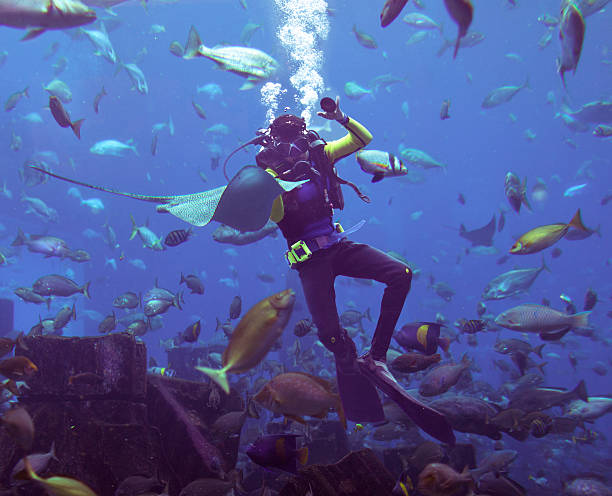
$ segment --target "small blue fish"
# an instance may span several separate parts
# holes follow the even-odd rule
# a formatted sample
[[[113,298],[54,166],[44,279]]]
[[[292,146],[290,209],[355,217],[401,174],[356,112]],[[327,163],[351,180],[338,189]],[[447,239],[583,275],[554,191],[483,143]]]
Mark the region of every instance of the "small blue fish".
[[[568,188],[564,193],[563,196],[566,197],[572,197],[582,192],[582,190],[587,186],[586,182],[585,184],[576,185]]]

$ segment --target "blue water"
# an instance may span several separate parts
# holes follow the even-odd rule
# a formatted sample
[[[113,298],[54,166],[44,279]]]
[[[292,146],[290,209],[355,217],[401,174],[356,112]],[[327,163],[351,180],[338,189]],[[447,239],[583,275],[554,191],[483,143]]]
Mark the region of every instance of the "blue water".
[[[594,137],[590,132],[574,134],[555,115],[564,100],[574,109],[587,102],[612,96],[612,66],[601,63],[612,58],[611,9],[588,17],[584,46],[576,74],[566,73],[566,93],[554,65],[560,49],[556,30],[549,46],[540,50],[536,43],[547,30],[536,18],[546,12],[557,15],[559,1],[523,0],[512,10],[504,0],[477,2],[472,28],[487,37],[479,46],[461,49],[455,61],[449,49],[440,59],[435,55],[442,41],[436,32],[417,45],[404,45],[414,30],[398,19],[384,30],[379,27],[379,2],[329,1],[334,10],[328,39],[319,45],[324,57],[321,71],[327,90],[319,96],[340,94],[342,110],[365,125],[375,137],[369,147],[399,154],[399,144],[423,150],[447,165],[447,170],[423,170],[424,184],[412,184],[392,177],[373,185],[351,156],[339,164],[340,175],[360,185],[373,200],[368,206],[346,189],[346,208],[336,216],[347,227],[365,218],[368,222],[352,239],[399,252],[421,269],[422,276],[414,282],[399,323],[434,319],[439,311],[450,323],[460,318],[476,318],[476,306],[486,282],[512,267],[539,267],[542,254],[515,257],[502,266],[496,264],[517,236],[538,225],[568,221],[579,207],[588,227],[601,226],[602,236],[557,243],[563,254],[556,259],[543,252],[552,273],[542,273],[527,295],[486,304],[493,315],[516,305],[548,298],[556,309],[565,309],[559,295],[566,292],[581,310],[586,289],[592,287],[601,299],[589,319],[599,340],[567,335],[564,346],[548,345],[543,353],[556,352],[561,358],[547,357],[545,385],[572,387],[583,377],[590,395],[611,394],[609,376],[599,376],[591,370],[597,360],[611,367],[609,347],[612,253],[609,241],[609,208],[599,203],[611,187],[611,142]],[[22,100],[11,113],[0,113],[2,177],[14,198],[0,197],[0,252],[5,253],[19,227],[26,233],[58,235],[74,248],[87,249],[93,260],[83,265],[22,251],[9,258],[13,263],[0,268],[0,295],[16,300],[16,329],[28,330],[40,317],[52,316],[65,301],[55,300],[50,311],[18,300],[11,291],[19,286],[28,286],[43,274],[73,271],[76,282],[91,281],[92,301],[76,297],[78,321],[65,328],[65,335],[94,335],[98,324],[82,315],[86,309],[109,315],[113,298],[125,291],[146,292],[158,277],[160,285],[176,292],[181,272],[201,275],[207,294],[187,295],[183,313],[172,307],[164,317],[164,328],[145,335],[150,352],[163,365],[166,355],[158,345],[198,318],[202,320],[202,341],[214,339],[215,317],[225,320],[232,297],[241,294],[244,310],[271,293],[287,287],[283,239],[269,237],[254,245],[232,247],[212,241],[213,224],[195,230],[196,236],[184,245],[158,253],[143,248],[138,240],[129,241],[132,214],[140,226],[148,219],[151,228],[159,237],[187,225],[171,216],[156,214],[152,205],[80,188],[84,198],[99,197],[106,209],[96,215],[67,194],[68,184],[52,180],[43,185],[25,189],[17,174],[22,164],[36,152],[50,150],[58,154],[60,164],[50,164],[54,172],[92,183],[145,194],[175,194],[202,191],[225,184],[221,168],[211,171],[211,142],[220,146],[222,158],[266,124],[266,107],[260,103],[259,87],[239,92],[244,79],[217,69],[209,59],[181,60],[167,50],[174,39],[184,44],[190,24],[195,24],[205,45],[237,44],[246,21],[262,24],[250,44],[274,56],[282,66],[273,80],[289,91],[279,107],[298,113],[303,109],[294,101],[286,50],[274,36],[282,20],[272,0],[248,1],[248,11],[236,1],[184,1],[169,5],[150,0],[147,12],[134,1],[114,8],[121,25],[109,35],[121,62],[133,62],[141,49],[148,51],[137,64],[146,76],[150,91],[146,96],[133,90],[127,75],[96,55],[88,39],[73,40],[61,32],[49,32],[32,41],[20,42],[22,31],[0,27],[0,47],[9,53],[0,77],[1,99],[29,85],[31,98]],[[51,66],[60,56],[68,57],[68,68],[57,77],[69,84],[74,101],[66,107],[73,119],[85,118],[79,142],[69,129],[59,128],[46,108],[49,96],[41,87],[54,78]],[[533,203],[534,212],[512,213],[504,197],[504,177],[509,170],[528,178],[528,192],[539,176],[547,185],[547,200]],[[505,229],[494,238],[497,255],[464,254],[469,244],[455,231],[463,222],[469,230],[486,224],[501,207],[507,210]],[[491,366],[496,333],[479,335],[476,349],[454,342],[450,351],[456,360],[467,350],[482,370],[482,377],[498,387],[503,376]],[[378,308],[383,287],[337,284],[339,310]],[[407,81],[354,102],[344,96],[343,85],[351,79],[366,87],[373,78],[388,72]],[[140,155],[120,158],[95,156],[88,151],[97,140],[112,139],[135,141]],[[480,104],[489,91],[504,85],[520,85],[528,77],[531,87],[497,108],[482,110]],[[59,224],[48,224],[24,211],[20,192],[42,199],[59,212]],[[565,457],[575,457],[581,470],[589,471],[584,449],[598,450],[600,458],[612,458],[607,442],[584,448],[567,443]],[[441,23],[448,39],[457,33],[441,2],[428,0],[424,13]],[[106,220],[115,228],[121,248],[113,252],[99,238],[88,239],[81,233],[89,228],[101,233]],[[172,137],[166,128],[160,132],[157,155],[150,155],[151,127],[171,116],[177,131]],[[451,286],[457,293],[448,304],[428,288],[429,274]],[[378,41],[376,51],[360,47],[351,31],[353,23]],[[232,173],[254,161],[254,149],[238,153],[229,166]],[[224,93],[213,101],[195,88],[214,81]],[[203,131],[218,122],[229,126],[229,136],[214,136]],[[104,84],[108,95],[101,100],[99,114],[93,113],[92,100]],[[568,199],[562,195],[569,186],[588,184],[579,195]],[[450,98],[450,120],[439,120],[440,104]],[[583,163],[591,160],[592,177],[574,177]],[[44,123],[34,125],[21,118],[30,112],[39,112]],[[612,436],[605,416],[590,427]],[[577,372],[572,371],[566,356],[572,349],[580,359]],[[208,119],[200,120],[191,107],[192,99],[204,107]],[[274,275],[276,283],[266,284],[253,277],[258,271]],[[61,45],[56,55],[47,61],[42,57],[54,41]],[[10,150],[11,132],[23,138],[21,150]],[[238,287],[227,287],[218,280],[232,277],[235,271]],[[339,125],[333,123],[329,140],[344,135]],[[165,33],[150,34],[151,24],[165,25]],[[134,258],[143,260],[146,271],[129,264]],[[521,63],[503,56],[510,52],[521,55]],[[499,338],[522,337],[503,329]],[[531,142],[523,135],[528,128],[537,135]],[[553,91],[556,104],[547,103],[547,93]],[[410,109],[408,119],[401,111],[403,101]],[[114,257],[118,271],[104,264]],[[303,305],[294,317],[308,317]],[[201,169],[209,179],[204,184],[197,174]],[[456,200],[460,192],[467,198],[464,206]],[[530,446],[547,446],[551,441],[544,439]],[[563,142],[566,137],[575,141],[575,149]],[[410,218],[416,211],[423,211],[418,221]],[[289,329],[284,344],[294,342]],[[524,472],[518,479],[525,484],[529,473]]]

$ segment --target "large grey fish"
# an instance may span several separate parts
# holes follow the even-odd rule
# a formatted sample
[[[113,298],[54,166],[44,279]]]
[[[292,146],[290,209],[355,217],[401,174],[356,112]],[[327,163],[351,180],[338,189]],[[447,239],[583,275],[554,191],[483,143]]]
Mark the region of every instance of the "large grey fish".
[[[278,69],[279,65],[277,61],[271,56],[260,50],[248,47],[238,46],[218,46],[211,48],[204,46],[195,28],[191,26],[184,52],[183,59],[191,59],[200,56],[210,59],[219,65],[222,70],[228,71],[248,79],[241,89],[248,89],[258,82],[268,79],[274,75]]]
[[[584,20],[580,11],[573,2],[563,9],[559,33],[559,37],[562,51],[561,55],[557,60],[557,68],[565,88],[565,83],[564,72],[571,71],[575,72],[580,58],[586,27]]]
[[[605,123],[612,124],[612,100],[608,101],[604,100],[599,100],[597,101],[590,102],[580,107],[577,111],[573,111],[565,106],[562,106],[562,111],[583,122],[594,124],[598,124]]]
[[[482,293],[482,300],[499,300],[517,295],[527,291],[534,282],[540,273],[544,270],[550,271],[543,258],[541,267],[537,268],[515,269],[504,273],[496,277],[489,282]]]
[[[220,243],[238,245],[244,245],[253,243],[260,240],[269,235],[273,235],[274,236],[278,228],[277,224],[269,220],[261,229],[254,231],[241,232],[229,226],[222,224],[213,231],[212,235],[212,239]]]
[[[25,245],[30,252],[43,254],[46,257],[52,257],[54,256],[62,258],[69,256],[70,250],[67,244],[63,239],[52,236],[42,235],[27,235],[19,228],[17,238],[12,242],[11,246],[20,246]]]
[[[62,103],[67,104],[72,101],[72,92],[66,83],[58,79],[54,79],[42,88],[46,91],[51,95],[55,96],[60,99]]]
[[[34,28],[27,33],[24,39],[32,39],[48,29],[63,29],[88,24],[96,20],[96,13],[84,4],[77,0],[0,0],[0,24],[17,28]]]
[[[555,388],[538,387],[533,389],[521,390],[512,395],[510,399],[509,408],[517,408],[526,412],[540,411],[560,405],[564,404],[576,399],[580,399],[584,401],[589,401],[585,384],[582,379],[577,386],[571,391]]]
[[[501,313],[495,318],[495,323],[504,328],[520,332],[525,332],[538,333],[543,340],[556,340],[560,338],[573,328],[578,327],[587,327],[590,311],[582,312],[572,315],[567,314],[543,305],[533,304],[524,304],[512,308]]]
[[[612,413],[612,398],[603,396],[601,397],[588,397],[588,402],[578,399],[571,402],[567,407],[564,413],[567,416],[590,422],[594,421],[607,413]]]
[[[144,74],[140,68],[134,63],[128,64],[121,64],[120,68],[123,67],[132,81],[133,87],[135,89],[142,94],[147,95],[149,90],[147,82]]]
[[[70,279],[61,275],[55,274],[43,276],[36,280],[32,286],[34,292],[42,296],[70,296],[77,293],[82,293],[85,297],[90,298],[89,289],[90,281],[80,287],[77,283]]]
[[[121,157],[125,156],[127,152],[131,150],[135,155],[139,155],[137,148],[133,143],[133,139],[128,139],[125,143],[114,139],[107,140],[104,140],[97,142],[90,148],[90,152],[97,155]]]
[[[495,89],[488,94],[482,102],[481,107],[486,109],[495,107],[510,101],[515,95],[525,88],[530,88],[528,79],[520,86],[503,86]]]

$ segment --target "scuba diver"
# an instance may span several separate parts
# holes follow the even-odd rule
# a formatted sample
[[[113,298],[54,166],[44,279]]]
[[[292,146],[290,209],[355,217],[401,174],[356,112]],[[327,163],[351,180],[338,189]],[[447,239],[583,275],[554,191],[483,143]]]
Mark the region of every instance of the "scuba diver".
[[[385,417],[377,388],[390,398],[423,430],[440,441],[450,444],[455,442],[453,430],[444,415],[418,401],[407,393],[388,370],[386,356],[395,327],[411,285],[412,273],[409,267],[373,247],[348,240],[347,235],[359,229],[365,221],[345,231],[333,219],[333,210],[345,207],[340,185],[349,185],[363,201],[370,201],[355,185],[337,176],[335,163],[366,146],[372,139],[371,132],[339,110],[339,99],[322,98],[319,116],[329,120],[335,120],[348,131],[343,138],[327,143],[315,132],[307,129],[304,119],[290,114],[281,115],[255,137],[229,154],[223,167],[228,184],[211,190],[191,194],[156,196],[125,192],[68,178],[32,165],[27,166],[35,171],[73,184],[120,196],[157,204],[156,209],[158,213],[169,213],[193,226],[203,226],[214,220],[243,232],[261,229],[269,219],[277,223],[288,244],[286,258],[291,267],[298,272],[312,318],[317,327],[320,341],[335,357],[338,387],[346,417],[354,422],[384,422]],[[372,279],[386,284],[381,304],[380,313],[369,351],[358,358],[355,344],[341,324],[337,310],[334,283],[338,275],[364,279]],[[230,180],[226,171],[227,162],[238,151],[253,144],[262,146],[256,156],[257,166],[245,166]]]
[[[333,219],[333,210],[345,207],[340,184],[351,186],[361,199],[369,203],[369,199],[353,184],[338,177],[335,166],[337,162],[364,147],[372,140],[372,135],[365,127],[341,111],[338,99],[324,98],[321,102],[322,112],[317,112],[320,117],[338,122],[348,131],[343,138],[327,143],[315,132],[307,129],[304,119],[290,114],[281,115],[271,123],[261,143],[263,147],[256,155],[257,165],[274,176],[286,181],[307,181],[299,186],[282,194],[273,203],[270,219],[277,223],[288,244],[288,250],[285,255],[290,266],[298,272],[311,316],[318,329],[318,336],[323,345],[334,354],[339,390],[347,418],[357,422],[376,422],[385,420],[375,384],[414,417],[430,417],[414,420],[424,429],[445,442],[454,442],[454,435],[442,415],[411,398],[397,382],[387,367],[386,356],[395,327],[411,287],[412,273],[409,267],[379,250],[347,239],[347,234],[358,229],[363,223],[345,231]],[[340,324],[334,287],[335,277],[340,276],[375,280],[386,285],[381,303],[380,313],[369,351],[358,358],[355,343]]]

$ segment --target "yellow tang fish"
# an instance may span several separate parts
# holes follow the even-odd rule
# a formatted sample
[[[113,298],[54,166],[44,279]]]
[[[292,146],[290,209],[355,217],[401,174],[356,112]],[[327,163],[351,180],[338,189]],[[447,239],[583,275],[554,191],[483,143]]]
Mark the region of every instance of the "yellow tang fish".
[[[579,230],[588,231],[582,222],[580,209],[578,209],[571,221],[567,224],[560,223],[540,226],[529,231],[521,236],[510,249],[510,253],[517,255],[530,254],[538,252],[553,245],[567,234],[568,230],[572,227]]]
[[[44,486],[48,491],[57,496],[97,496],[95,492],[86,485],[78,480],[66,477],[54,476],[47,478],[41,478],[32,469],[29,459],[26,457],[24,461],[26,472],[29,478],[38,482]]]
[[[230,389],[226,373],[243,373],[258,365],[281,335],[290,317],[295,301],[295,294],[293,290],[287,289],[264,299],[251,308],[240,321],[231,335],[229,343],[222,356],[222,369],[217,370],[204,367],[195,368],[207,375],[219,385],[228,394]]]

